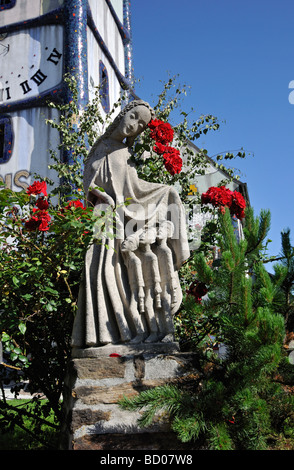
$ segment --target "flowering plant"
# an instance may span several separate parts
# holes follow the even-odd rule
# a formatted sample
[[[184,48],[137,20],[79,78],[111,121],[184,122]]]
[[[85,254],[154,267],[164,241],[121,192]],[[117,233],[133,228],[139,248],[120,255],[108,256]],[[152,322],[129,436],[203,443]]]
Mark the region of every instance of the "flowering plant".
[[[29,231],[33,231],[37,230],[44,232],[49,230],[49,222],[51,221],[51,217],[48,212],[49,204],[47,198],[47,185],[45,181],[40,182],[36,181],[26,189],[26,193],[35,197],[39,195],[39,196],[35,203],[36,207],[37,208],[33,208],[33,214],[30,219],[25,221],[25,228]],[[41,193],[44,196],[40,196]]]
[[[155,140],[155,144],[153,147],[154,152],[163,157],[165,167],[170,174],[173,175],[180,173],[182,169],[182,159],[179,150],[169,145],[172,141],[174,136],[174,132],[172,128],[169,123],[166,123],[158,119],[152,119],[148,125],[150,132],[150,137]]]
[[[244,197],[237,191],[232,191],[224,186],[219,187],[210,187],[207,192],[202,194],[201,199],[202,204],[211,204],[215,207],[219,208],[221,212],[224,212],[226,206],[229,208],[231,215],[235,215],[239,219],[245,218],[245,213],[246,203]]]
[[[49,207],[49,203],[47,199],[47,185],[45,181],[36,181],[26,189],[26,193],[31,196],[38,197],[35,202],[35,206],[32,210],[31,216],[28,220],[24,220],[24,224],[25,228],[29,231],[34,231],[38,230],[41,232],[47,232],[50,228],[51,217],[48,211]],[[83,203],[79,200],[71,200],[66,206],[62,208],[60,212],[57,213],[57,215],[64,215],[66,211],[78,209],[83,210],[87,210]]]

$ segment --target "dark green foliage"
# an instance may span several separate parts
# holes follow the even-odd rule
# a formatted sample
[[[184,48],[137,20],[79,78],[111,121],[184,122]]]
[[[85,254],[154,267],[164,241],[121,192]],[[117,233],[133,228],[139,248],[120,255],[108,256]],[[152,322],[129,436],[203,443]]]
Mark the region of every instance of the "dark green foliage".
[[[185,383],[170,387],[152,389],[133,400],[123,400],[122,407],[134,409],[145,405],[142,424],[147,425],[158,411],[163,410],[169,415],[172,428],[183,442],[193,440],[204,439],[208,448],[222,450],[258,450],[267,448],[267,440],[271,433],[282,429],[293,417],[293,402],[282,387],[276,380],[281,365],[287,362],[283,348],[285,333],[284,319],[276,308],[276,299],[279,286],[274,285],[261,260],[264,239],[268,231],[270,219],[269,214],[263,210],[259,219],[254,218],[252,208],[247,213],[243,239],[238,243],[234,234],[229,211],[219,217],[219,245],[221,249],[221,258],[217,266],[208,266],[203,253],[195,253],[191,265],[197,279],[207,285],[208,295],[198,304],[188,294],[177,320],[178,331],[184,346],[189,339],[187,349],[194,350],[198,356],[199,376],[193,378],[188,388]],[[225,355],[219,357],[213,350],[212,343],[225,343]]]

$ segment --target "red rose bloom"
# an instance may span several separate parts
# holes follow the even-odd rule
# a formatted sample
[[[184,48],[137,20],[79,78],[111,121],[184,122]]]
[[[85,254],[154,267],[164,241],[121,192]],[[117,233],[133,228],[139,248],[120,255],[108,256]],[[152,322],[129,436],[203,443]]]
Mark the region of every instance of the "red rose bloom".
[[[43,195],[47,197],[47,186],[45,181],[39,182],[40,181],[35,181],[34,183],[27,188],[26,192],[30,195],[35,195],[43,193]]]
[[[170,174],[172,175],[180,173],[182,169],[182,158],[181,158],[179,150],[176,149],[172,147],[167,147],[165,153],[163,154],[164,162],[165,167]]]
[[[37,215],[40,221],[39,230],[42,231],[48,231],[49,229],[49,225],[48,225],[51,219],[50,215],[49,214],[46,210],[39,210],[41,211],[37,211]]]
[[[166,144],[172,142],[174,134],[173,130],[170,124],[162,121],[158,119],[155,119],[150,121],[148,125],[151,131],[150,133],[150,137],[156,141],[157,143]]]
[[[232,192],[224,186],[220,186],[222,187],[213,187],[209,188],[207,192],[202,194],[201,199],[202,203],[206,204],[209,203],[217,207],[221,206],[225,206],[230,207],[232,202]]]
[[[154,152],[155,152],[160,155],[163,155],[166,150],[167,147],[164,145],[158,142],[157,141],[153,148]]]
[[[243,197],[238,191],[234,191],[232,197],[232,204],[230,209],[232,214],[235,214],[238,219],[241,219],[245,217],[245,211],[246,203]]]
[[[33,210],[34,215],[27,221],[25,222],[25,226],[27,230],[32,231],[36,231],[34,230],[39,229],[41,231],[48,231],[49,229],[49,225],[48,225],[51,219],[50,214],[45,210],[33,209]]]
[[[68,205],[65,208],[65,209],[69,209],[73,207],[76,208],[80,208],[85,209],[85,207],[81,201],[79,200],[72,200],[74,201],[70,201]]]
[[[25,221],[25,228],[29,231],[35,231],[39,226],[40,222],[37,217],[31,217],[29,220]]]
[[[36,207],[37,205],[38,209],[43,210],[47,210],[49,206],[49,204],[47,200],[45,198],[41,197],[36,201]]]
[[[219,187],[213,187],[209,188],[207,192],[202,194],[201,199],[202,204],[211,204],[214,206],[219,208],[223,214],[225,210],[225,206],[229,208],[231,215],[236,215],[237,219],[241,219],[245,217],[245,210],[246,204],[245,200],[241,194],[237,191],[232,191],[224,186]]]

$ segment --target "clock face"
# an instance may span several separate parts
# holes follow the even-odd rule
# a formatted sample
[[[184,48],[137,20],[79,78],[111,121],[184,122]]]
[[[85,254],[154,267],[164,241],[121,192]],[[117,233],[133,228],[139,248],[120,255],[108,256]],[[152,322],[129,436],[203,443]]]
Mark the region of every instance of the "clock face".
[[[24,31],[0,36],[0,104],[9,104],[13,102],[20,101],[37,96],[58,85],[62,81],[63,59],[63,26],[55,25],[32,28]]]

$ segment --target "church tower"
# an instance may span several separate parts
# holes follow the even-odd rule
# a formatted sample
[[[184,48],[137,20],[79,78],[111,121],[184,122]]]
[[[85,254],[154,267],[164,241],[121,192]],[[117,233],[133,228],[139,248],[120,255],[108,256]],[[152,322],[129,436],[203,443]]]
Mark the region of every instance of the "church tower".
[[[101,85],[102,112],[107,113],[114,103],[120,98],[122,89],[129,89],[132,81],[132,59],[130,17],[130,0],[0,0],[0,181],[13,190],[19,190],[28,186],[31,182],[30,175],[35,173],[55,179],[48,169],[50,161],[49,148],[54,149],[58,145],[59,137],[58,132],[45,123],[47,119],[58,119],[58,111],[45,105],[48,100],[55,102],[68,101],[70,97],[64,79],[65,72],[78,76],[78,104],[81,109],[88,103],[96,86]]]

